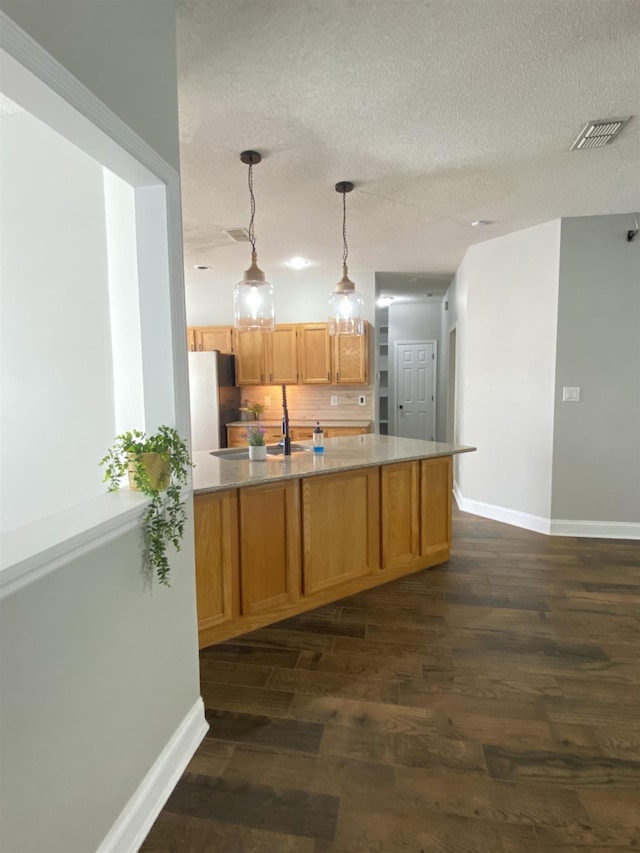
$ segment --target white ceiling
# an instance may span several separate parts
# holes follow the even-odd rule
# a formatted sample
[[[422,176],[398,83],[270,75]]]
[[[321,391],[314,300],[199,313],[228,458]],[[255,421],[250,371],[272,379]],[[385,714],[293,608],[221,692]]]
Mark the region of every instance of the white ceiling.
[[[249,245],[231,243],[222,231],[249,225],[248,169],[239,160],[241,150],[256,149],[265,158],[254,170],[258,259],[270,280],[293,275],[283,263],[295,254],[312,260],[311,272],[341,277],[341,200],[334,183],[348,179],[356,185],[347,202],[350,273],[377,271],[383,292],[445,288],[470,244],[559,217],[640,211],[640,3],[635,0],[235,0],[178,0],[178,56],[185,264],[187,282],[222,276],[235,282],[249,261]],[[570,152],[569,148],[587,120],[634,115],[618,139],[604,148]],[[482,230],[470,226],[478,218],[493,223]],[[212,271],[195,272],[194,264],[210,264]]]

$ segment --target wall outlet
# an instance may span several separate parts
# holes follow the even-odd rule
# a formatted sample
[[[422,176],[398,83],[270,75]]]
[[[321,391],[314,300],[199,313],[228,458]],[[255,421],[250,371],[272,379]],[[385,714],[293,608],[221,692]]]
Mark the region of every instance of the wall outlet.
[[[270,407],[271,405],[271,398],[269,395],[265,395],[264,398],[264,406],[266,407]]]
[[[330,402],[331,406],[337,406],[338,404],[338,396],[336,395],[331,395],[331,397]]]
[[[563,402],[580,402],[580,387],[572,386],[564,386],[563,389],[563,396],[562,398]]]
[[[360,406],[364,406],[366,403],[366,396],[364,395],[359,395],[358,400],[358,405]]]

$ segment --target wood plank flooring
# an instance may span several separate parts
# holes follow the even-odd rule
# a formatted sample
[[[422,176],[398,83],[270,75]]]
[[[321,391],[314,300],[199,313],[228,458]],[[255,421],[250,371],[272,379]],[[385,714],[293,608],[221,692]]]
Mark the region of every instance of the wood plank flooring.
[[[455,511],[452,555],[449,563],[379,587],[201,652],[201,680],[210,731],[144,842],[143,853],[397,853],[614,853],[640,849],[640,542],[547,537]]]

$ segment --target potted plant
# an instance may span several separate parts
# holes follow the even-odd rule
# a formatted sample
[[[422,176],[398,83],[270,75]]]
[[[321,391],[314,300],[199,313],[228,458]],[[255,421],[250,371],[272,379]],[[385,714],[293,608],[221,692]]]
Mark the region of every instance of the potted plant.
[[[109,483],[108,491],[116,491],[120,486],[122,477],[128,473],[130,487],[151,497],[151,502],[143,517],[146,548],[145,566],[156,574],[160,583],[169,586],[169,565],[167,555],[167,546],[170,542],[178,551],[184,531],[186,516],[181,489],[187,483],[188,471],[192,464],[186,443],[173,427],[161,426],[153,436],[137,430],[118,435],[105,457],[100,461],[100,465],[106,466],[104,480]]]
[[[249,448],[249,458],[254,461],[259,460],[265,460],[267,455],[264,435],[265,431],[261,426],[257,425],[249,428],[246,435]]]
[[[246,414],[248,420],[259,420],[260,417],[264,409],[263,405],[259,403],[255,403],[247,399],[245,406],[240,409],[240,411]]]

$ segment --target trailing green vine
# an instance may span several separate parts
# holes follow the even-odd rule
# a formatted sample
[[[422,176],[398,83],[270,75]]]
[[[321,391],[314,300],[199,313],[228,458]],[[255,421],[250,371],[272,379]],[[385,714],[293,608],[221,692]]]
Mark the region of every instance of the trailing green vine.
[[[129,431],[117,436],[114,443],[100,463],[105,469],[104,482],[109,482],[108,491],[115,491],[120,487],[122,477],[129,473],[135,488],[150,497],[151,501],[143,517],[145,541],[145,566],[155,573],[160,583],[169,587],[170,567],[167,554],[167,547],[170,542],[179,552],[186,521],[186,513],[182,496],[182,486],[188,482],[188,470],[192,465],[187,445],[174,428],[161,426],[155,434],[149,436],[138,430]],[[157,454],[164,464],[164,472],[150,471],[143,454]]]

